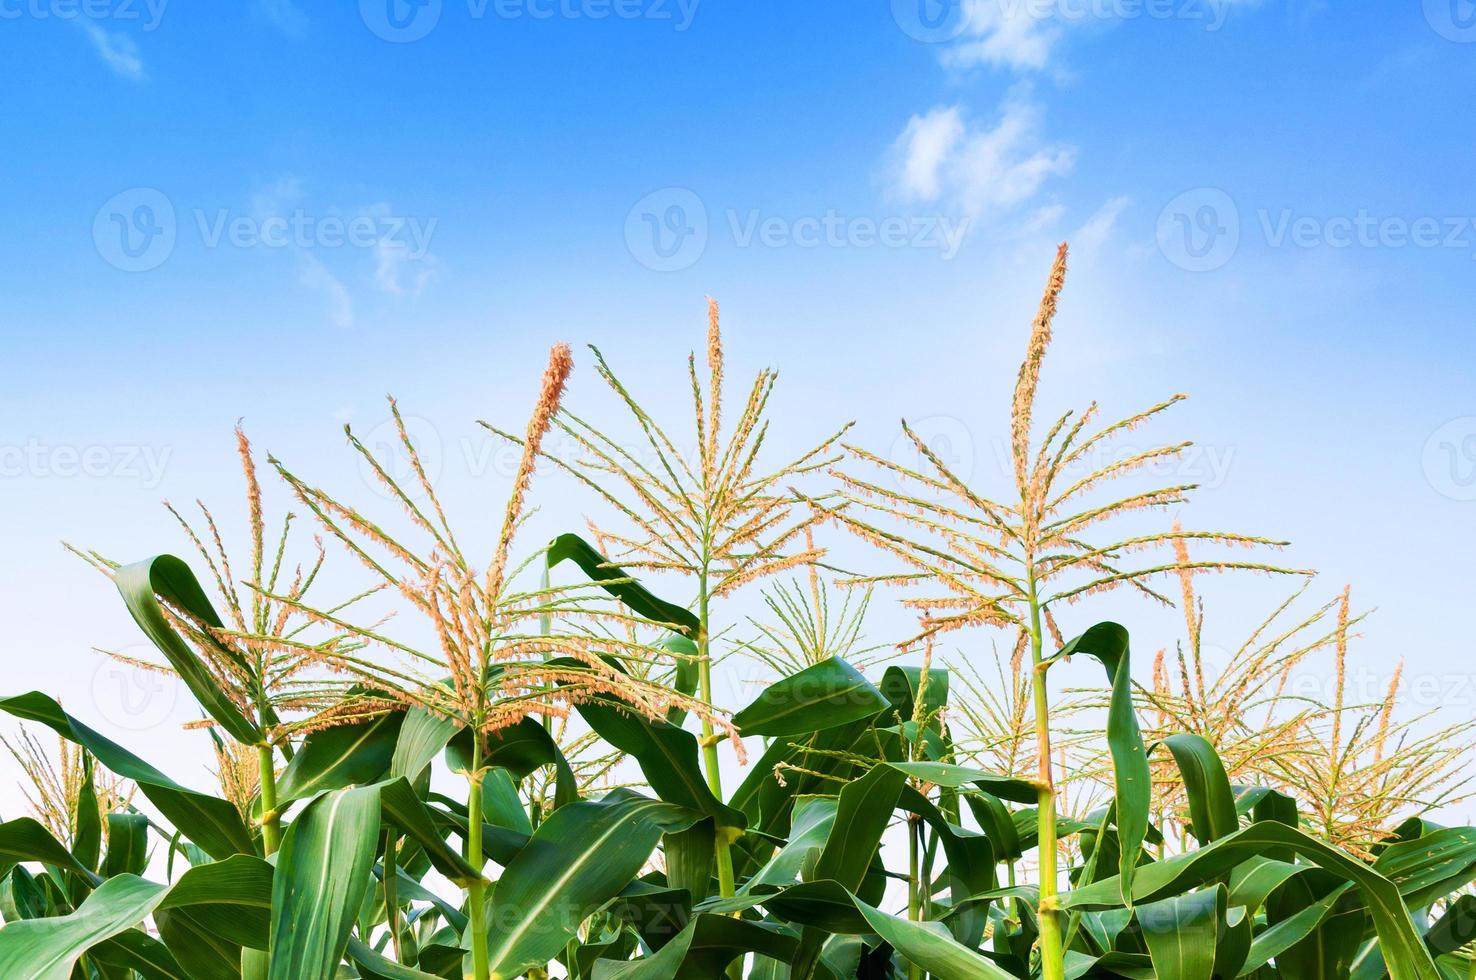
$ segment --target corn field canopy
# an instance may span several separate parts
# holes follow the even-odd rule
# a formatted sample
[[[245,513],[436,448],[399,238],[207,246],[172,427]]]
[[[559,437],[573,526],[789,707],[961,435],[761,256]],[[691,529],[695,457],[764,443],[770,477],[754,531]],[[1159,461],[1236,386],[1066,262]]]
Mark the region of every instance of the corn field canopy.
[[[1013,393],[1000,395],[1010,450],[1007,489],[972,485],[907,425],[908,462],[869,449],[843,425],[796,424],[803,453],[776,459],[775,372],[734,384],[726,375],[719,307],[709,302],[705,348],[685,363],[691,416],[659,419],[621,379],[619,356],[589,355],[596,409],[573,413],[564,397],[583,378],[567,345],[553,347],[526,426],[483,425],[520,460],[486,542],[456,527],[392,401],[400,465],[347,429],[347,450],[381,483],[372,502],[337,497],[301,463],[258,453],[239,430],[247,534],[233,542],[208,507],[172,509],[181,533],[152,556],[110,556],[105,541],[72,549],[116,590],[153,654],[98,654],[174,677],[194,698],[200,719],[179,736],[213,754],[218,787],[202,792],[168,759],[147,761],[11,671],[6,746],[27,779],[0,833],[0,976],[4,980],[551,980],[950,980],[1108,978],[1187,980],[1451,980],[1476,977],[1476,829],[1437,822],[1467,796],[1473,720],[1400,712],[1401,666],[1373,698],[1349,691],[1362,617],[1353,597],[1275,559],[1282,540],[1186,525],[1195,486],[1142,484],[1190,444],[1108,453],[1115,439],[1151,426],[1181,395],[1104,423],[1094,403],[1063,413],[1037,412],[1037,393],[1068,271],[1064,244],[1053,262]],[[1256,622],[1228,622],[1206,607],[1199,580],[1209,574],[1268,576],[1288,588]],[[520,536],[548,473],[583,489],[590,504],[551,542]],[[1143,609],[1177,607],[1183,632],[1149,636],[1129,629]],[[886,602],[906,610],[906,636],[876,636],[867,615]],[[717,676],[759,678],[744,704],[716,704]],[[842,570],[830,556],[840,541],[871,564]],[[1304,674],[1333,679],[1317,698],[1294,683]]]

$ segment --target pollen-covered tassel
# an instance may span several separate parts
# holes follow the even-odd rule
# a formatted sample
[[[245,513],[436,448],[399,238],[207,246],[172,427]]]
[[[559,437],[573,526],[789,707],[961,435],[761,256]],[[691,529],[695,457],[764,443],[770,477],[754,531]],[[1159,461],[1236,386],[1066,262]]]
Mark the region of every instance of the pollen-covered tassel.
[[[553,346],[543,378],[539,397],[529,422],[522,455],[504,517],[504,521],[495,552],[487,573],[486,600],[494,605],[501,593],[508,553],[525,501],[542,442],[560,405],[574,363],[568,344],[560,343]]]

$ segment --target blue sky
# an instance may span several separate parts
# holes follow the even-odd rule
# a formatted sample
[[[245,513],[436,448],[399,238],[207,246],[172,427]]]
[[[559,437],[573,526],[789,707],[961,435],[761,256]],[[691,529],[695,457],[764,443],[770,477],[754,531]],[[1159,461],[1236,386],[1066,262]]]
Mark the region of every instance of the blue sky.
[[[1206,484],[1185,522],[1293,538],[1288,562],[1321,568],[1324,596],[1351,582],[1361,605],[1379,606],[1359,653],[1381,677],[1402,657],[1464,715],[1476,704],[1467,669],[1476,460],[1475,190],[1469,175],[1476,34],[1469,0],[1338,6],[1301,0],[987,0],[969,5],[724,3],[645,0],[366,0],[360,5],[263,0],[220,6],[119,0],[0,0],[0,163],[9,233],[0,237],[7,396],[0,431],[10,560],[0,581],[13,608],[11,686],[57,690],[126,731],[99,695],[91,646],[136,642],[113,596],[55,545],[62,537],[126,557],[179,547],[158,498],[235,500],[229,428],[241,417],[259,444],[321,477],[361,485],[336,431],[344,421],[374,432],[392,390],[443,451],[446,494],[481,522],[480,503],[503,494],[472,422],[522,417],[550,342],[598,343],[656,405],[684,412],[681,357],[701,340],[705,294],[722,300],[734,374],[777,365],[791,449],[854,417],[860,443],[885,451],[902,416],[922,422],[990,481],[1016,363],[1055,242],[1071,239],[1075,257],[1044,390],[1048,402],[1130,411],[1179,390],[1194,396],[1159,432],[1204,446],[1188,475]],[[1216,580],[1210,598],[1230,623],[1278,594],[1267,582]],[[548,530],[578,523],[588,502],[550,482],[539,519]],[[1151,650],[1173,623],[1152,612],[1124,610]],[[574,397],[598,397],[583,356]],[[170,745],[172,726],[133,734]]]

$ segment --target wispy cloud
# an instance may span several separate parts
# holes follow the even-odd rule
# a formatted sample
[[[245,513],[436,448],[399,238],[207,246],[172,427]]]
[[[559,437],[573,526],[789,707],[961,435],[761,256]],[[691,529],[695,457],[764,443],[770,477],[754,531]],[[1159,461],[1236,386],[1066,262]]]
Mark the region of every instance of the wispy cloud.
[[[137,45],[132,38],[120,32],[107,30],[94,20],[80,16],[73,21],[80,27],[105,65],[118,76],[131,80],[141,80],[146,75]]]
[[[945,65],[955,68],[985,66],[1023,72],[1049,69],[1056,50],[1070,31],[1093,27],[1103,27],[1129,20],[1177,20],[1211,33],[1220,30],[1235,9],[1258,7],[1262,0],[1168,0],[1154,4],[1139,0],[957,0],[963,4],[958,38],[940,52]]]
[[[1070,237],[1075,252],[1079,255],[1088,255],[1095,252],[1104,244],[1114,228],[1118,219],[1130,202],[1126,196],[1117,196],[1109,199],[1079,228]]]
[[[1049,178],[1069,173],[1077,155],[1074,147],[1046,142],[1040,134],[1039,110],[1027,100],[1013,97],[1007,101],[993,126],[972,123],[959,106],[939,107],[912,118],[892,146],[893,189],[903,200],[943,204],[975,218],[991,219],[1017,210],[1035,198]]]
[[[327,297],[329,318],[337,327],[346,328],[354,325],[354,314],[351,296],[343,283],[316,258],[308,252],[298,252],[300,285],[323,293]]]
[[[309,24],[308,16],[291,0],[253,0],[252,9],[254,14],[294,40],[302,38],[306,34]]]

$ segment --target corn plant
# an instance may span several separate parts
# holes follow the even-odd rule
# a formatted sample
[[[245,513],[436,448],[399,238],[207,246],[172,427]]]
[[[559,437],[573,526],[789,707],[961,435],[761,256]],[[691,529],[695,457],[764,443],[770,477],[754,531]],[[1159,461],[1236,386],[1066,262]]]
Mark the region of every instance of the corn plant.
[[[166,554],[130,564],[78,550],[110,579],[161,659],[124,658],[138,669],[171,671],[198,701],[201,719],[185,729],[214,759],[214,789],[198,790],[105,736],[40,691],[0,698],[0,710],[28,726],[11,745],[31,812],[0,822],[0,976],[8,980],[433,980],[632,980],[1115,977],[1442,980],[1476,976],[1476,830],[1436,825],[1437,807],[1463,797],[1465,724],[1398,715],[1399,677],[1370,704],[1347,693],[1348,648],[1358,622],[1348,595],[1303,613],[1296,595],[1258,625],[1223,667],[1206,662],[1197,576],[1214,571],[1291,572],[1255,557],[1194,557],[1190,548],[1279,544],[1214,530],[1103,534],[1110,521],[1184,506],[1192,486],[1109,491],[1118,478],[1183,450],[1175,444],[1092,465],[1100,448],[1177,400],[1096,429],[1093,408],[1033,434],[1038,382],[1065,276],[1065,249],[1057,255],[1013,395],[1007,496],[968,484],[913,435],[925,467],[912,470],[834,434],[787,462],[764,456],[773,372],[761,371],[736,410],[727,411],[717,304],[710,304],[705,373],[687,361],[694,415],[686,437],[655,420],[596,350],[593,363],[617,410],[576,414],[565,404],[573,355],[554,346],[526,428],[487,428],[519,448],[519,463],[484,542],[451,519],[392,401],[407,477],[346,429],[347,444],[395,505],[380,512],[324,488],[277,456],[265,467],[301,513],[269,536],[255,454],[238,435],[247,488],[245,559],[227,546],[211,512],[184,526],[195,564]],[[1153,637],[1160,653],[1135,681],[1127,629],[1094,613],[1072,637],[1062,627],[1083,608],[1130,597],[1183,606],[1185,638]],[[535,485],[551,473],[585,489],[601,513],[590,531],[530,544],[523,533]],[[829,582],[820,525],[834,525],[875,545],[876,567]],[[715,704],[722,643],[766,674],[747,704]],[[1046,680],[1077,654],[1105,664],[1106,680],[1053,697]],[[918,622],[904,637],[875,635],[865,613],[893,593]],[[1335,683],[1325,698],[1287,691],[1291,674],[1328,658]],[[769,586],[754,616],[729,613],[732,594],[760,580]],[[313,522],[321,541],[298,558],[290,530],[297,519]],[[328,561],[336,582],[365,578],[337,599],[321,599]],[[743,777],[725,787],[718,753],[726,743]],[[59,754],[42,748],[41,728],[60,738]],[[625,419],[637,442],[608,434]]]

